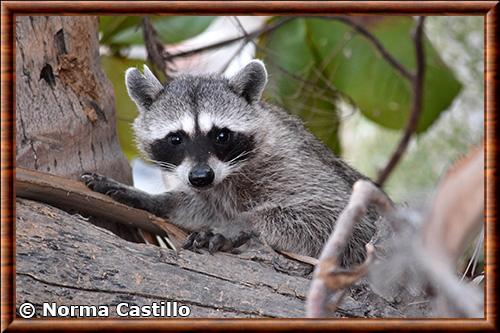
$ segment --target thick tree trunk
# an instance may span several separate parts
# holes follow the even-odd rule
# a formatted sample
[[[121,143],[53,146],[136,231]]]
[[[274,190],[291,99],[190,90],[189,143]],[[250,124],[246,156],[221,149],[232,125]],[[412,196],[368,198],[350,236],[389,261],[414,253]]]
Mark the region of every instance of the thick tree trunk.
[[[112,87],[99,65],[98,18],[92,17],[58,16],[54,17],[36,16],[17,16],[16,23],[16,143],[17,165],[76,179],[84,171],[95,170],[126,183],[131,183],[131,173],[129,165],[119,147],[115,127],[114,96]]]
[[[124,183],[132,184],[131,169],[120,148],[116,132],[113,88],[101,68],[99,59],[98,24],[98,17],[54,16],[16,16],[16,165],[75,179],[84,171],[97,171],[112,177]],[[94,219],[93,223],[104,227],[129,240],[141,241],[136,230],[113,223]]]

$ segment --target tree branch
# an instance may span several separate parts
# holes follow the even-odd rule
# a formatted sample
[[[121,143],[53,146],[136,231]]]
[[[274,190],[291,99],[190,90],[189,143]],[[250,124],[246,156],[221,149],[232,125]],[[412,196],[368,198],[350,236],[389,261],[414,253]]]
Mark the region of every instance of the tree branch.
[[[88,216],[101,217],[104,219],[122,224],[139,228],[153,233],[160,236],[169,236],[169,239],[173,241],[176,248],[179,248],[186,236],[185,232],[179,228],[158,217],[143,210],[136,209],[122,204],[102,194],[90,190],[81,182],[41,172],[18,167],[16,170],[16,180],[15,184],[17,196],[46,203],[58,207],[75,211]]]
[[[380,186],[382,186],[399,161],[406,150],[411,137],[417,127],[420,116],[422,112],[423,94],[423,88],[425,72],[425,61],[423,37],[423,30],[425,17],[419,16],[417,20],[414,36],[415,51],[416,57],[416,71],[415,75],[412,75],[412,89],[413,93],[412,102],[412,111],[404,132],[396,149],[393,153],[385,167],[381,172],[380,170],[376,183]]]
[[[344,269],[339,266],[340,258],[351,236],[355,224],[365,215],[369,205],[374,204],[382,215],[388,216],[394,213],[395,209],[391,200],[378,188],[372,182],[361,180],[354,183],[352,194],[348,204],[337,220],[335,229],[327,241],[319,258],[319,262],[316,266],[306,302],[306,311],[307,317],[324,317],[326,314],[327,303],[332,295],[337,297],[336,306],[340,303],[344,290],[365,275],[373,259],[374,247],[370,244],[366,244],[367,254],[365,262],[359,266],[349,270]]]
[[[229,66],[233,61],[243,50],[248,44],[250,42],[256,43],[253,40],[248,38],[248,33],[236,15],[234,18],[238,26],[238,27],[246,38],[245,38],[243,42],[236,51],[228,60],[219,72],[222,74],[226,71]]]
[[[198,53],[220,48],[226,46],[244,39],[251,40],[275,30],[280,27],[284,24],[295,18],[293,17],[286,17],[278,20],[274,24],[267,25],[260,29],[250,33],[218,42],[213,44],[208,45],[198,48],[182,52],[166,55],[165,60],[168,61],[177,58],[190,56]]]
[[[155,65],[155,67],[159,69],[166,75],[167,71],[166,61],[165,60],[166,56],[164,47],[162,43],[158,37],[156,30],[150,21],[148,17],[144,17],[142,20],[143,33],[145,46],[147,53],[147,57],[150,62]]]

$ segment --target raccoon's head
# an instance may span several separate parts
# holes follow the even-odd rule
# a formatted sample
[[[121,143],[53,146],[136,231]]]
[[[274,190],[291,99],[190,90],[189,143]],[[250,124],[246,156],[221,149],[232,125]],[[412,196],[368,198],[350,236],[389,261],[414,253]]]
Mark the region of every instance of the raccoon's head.
[[[235,172],[250,159],[255,157],[255,151],[263,135],[263,118],[258,105],[267,80],[266,70],[262,61],[254,60],[230,78],[211,76],[186,76],[175,78],[163,85],[145,65],[143,74],[134,68],[127,69],[125,77],[128,92],[140,112],[134,123],[134,130],[139,148],[147,158],[165,170],[172,185],[183,188],[206,189],[223,182],[225,178]]]

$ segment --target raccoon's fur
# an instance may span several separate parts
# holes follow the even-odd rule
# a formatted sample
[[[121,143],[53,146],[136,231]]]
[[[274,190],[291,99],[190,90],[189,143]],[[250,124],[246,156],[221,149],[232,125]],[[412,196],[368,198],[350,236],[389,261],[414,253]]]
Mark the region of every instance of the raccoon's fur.
[[[183,228],[193,231],[211,229],[215,235],[220,234],[228,239],[235,238],[243,232],[257,234],[273,248],[310,256],[317,257],[335,225],[336,219],[347,204],[354,182],[364,177],[337,157],[308,131],[300,120],[281,109],[263,102],[261,96],[267,80],[267,74],[262,61],[254,60],[229,79],[218,76],[180,76],[162,85],[146,66],[143,74],[133,67],[126,72],[126,83],[129,94],[137,105],[139,114],[134,123],[137,144],[144,156],[162,168],[168,192],[158,195],[150,195],[95,174],[86,174],[84,180],[94,190],[108,194],[118,200],[152,212]],[[357,224],[347,250],[343,255],[343,264],[359,262],[364,258],[364,246],[372,237],[377,216],[371,209],[361,223]]]

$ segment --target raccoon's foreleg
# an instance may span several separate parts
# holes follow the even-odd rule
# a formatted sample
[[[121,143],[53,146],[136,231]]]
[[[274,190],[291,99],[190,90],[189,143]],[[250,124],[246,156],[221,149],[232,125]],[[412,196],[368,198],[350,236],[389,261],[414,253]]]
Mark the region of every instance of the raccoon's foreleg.
[[[164,193],[156,195],[149,194],[145,192],[119,182],[107,177],[94,173],[87,172],[81,175],[81,180],[93,191],[105,194],[109,196],[117,201],[132,207],[148,211],[160,217],[165,217],[171,208],[171,193]]]

